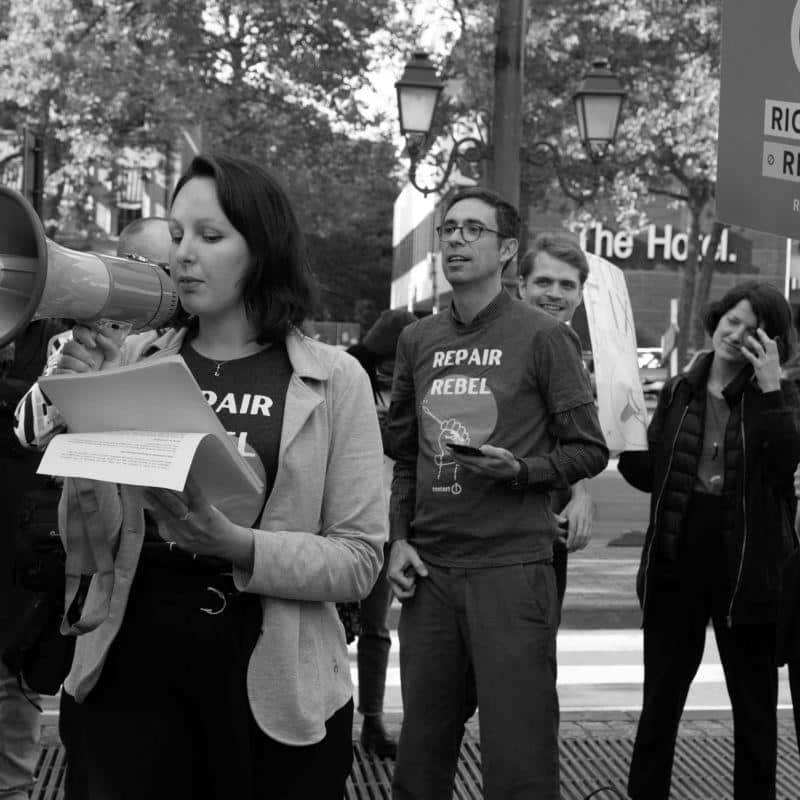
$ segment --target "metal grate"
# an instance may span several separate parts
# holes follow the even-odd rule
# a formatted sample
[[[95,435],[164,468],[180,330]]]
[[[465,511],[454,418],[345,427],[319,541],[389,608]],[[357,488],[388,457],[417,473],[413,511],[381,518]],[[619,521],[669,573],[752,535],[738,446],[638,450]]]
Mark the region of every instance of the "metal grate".
[[[37,778],[35,787],[31,795],[31,800],[64,800],[64,783],[66,766],[64,749],[59,745],[43,747],[38,761],[36,774]]]
[[[597,792],[595,800],[610,800],[625,796],[628,766],[633,745],[632,737],[585,737],[561,738],[561,800],[580,800],[604,786],[610,786],[618,792]],[[730,800],[732,796],[733,744],[731,736],[704,736],[696,735],[678,740],[674,764],[671,800]],[[368,757],[358,743],[354,743],[354,762],[346,793],[346,800],[390,800],[393,762]],[[58,745],[44,747],[37,770],[37,783],[30,800],[63,800],[64,750]],[[454,800],[482,800],[479,745],[474,736],[468,732],[465,736],[456,778]],[[794,736],[779,739],[777,787],[777,800],[797,800],[800,796],[800,764]]]

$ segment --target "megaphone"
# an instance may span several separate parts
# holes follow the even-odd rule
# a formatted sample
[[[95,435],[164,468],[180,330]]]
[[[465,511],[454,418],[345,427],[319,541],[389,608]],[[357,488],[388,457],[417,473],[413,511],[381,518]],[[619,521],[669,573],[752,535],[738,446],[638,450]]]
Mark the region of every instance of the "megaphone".
[[[33,208],[19,192],[0,185],[0,347],[10,342],[33,320],[44,318],[70,318],[89,325],[103,321],[112,321],[134,330],[163,327],[174,315],[179,307],[176,286],[163,268],[149,262],[94,253],[76,251],[57,244],[46,237],[42,224]]]

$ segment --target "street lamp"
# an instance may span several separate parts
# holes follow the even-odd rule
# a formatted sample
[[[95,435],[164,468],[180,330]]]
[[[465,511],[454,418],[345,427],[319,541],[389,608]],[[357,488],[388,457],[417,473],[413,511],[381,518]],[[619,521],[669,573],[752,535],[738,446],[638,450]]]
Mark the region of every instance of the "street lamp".
[[[430,130],[436,106],[444,85],[439,79],[434,66],[425,52],[418,52],[413,55],[412,59],[406,66],[402,77],[395,85],[397,96],[401,133],[406,136],[426,136]]]
[[[457,160],[462,158],[470,163],[476,163],[487,157],[487,149],[482,141],[474,137],[466,137],[455,140],[442,179],[433,187],[421,187],[416,180],[416,170],[428,139],[438,101],[444,86],[437,76],[435,68],[425,52],[416,52],[406,66],[402,78],[395,83],[401,133],[406,137],[407,149],[411,160],[409,174],[410,183],[426,196],[439,191],[444,187]]]
[[[580,86],[573,96],[580,138],[590,158],[594,161],[601,159],[615,139],[621,115],[621,109],[627,93],[623,88],[620,80],[610,69],[607,59],[597,59],[593,61],[591,70],[586,74]]]
[[[401,79],[396,82],[401,133],[406,136],[407,148],[411,161],[409,171],[409,182],[424,195],[440,192],[444,188],[455,165],[459,159],[473,164],[491,157],[491,147],[473,136],[455,140],[441,178],[434,186],[421,186],[416,179],[416,171],[427,142],[436,108],[443,86],[436,73],[435,68],[425,53],[415,53],[405,70]],[[583,79],[573,98],[578,118],[578,126],[582,143],[592,164],[596,165],[605,155],[616,136],[622,104],[626,94],[619,79],[611,72],[605,59],[597,59]],[[562,170],[560,153],[554,145],[543,140],[532,143],[528,161],[541,166],[552,160],[562,190],[569,197],[581,203],[591,198],[597,191],[597,178],[590,190],[576,190],[570,186]]]

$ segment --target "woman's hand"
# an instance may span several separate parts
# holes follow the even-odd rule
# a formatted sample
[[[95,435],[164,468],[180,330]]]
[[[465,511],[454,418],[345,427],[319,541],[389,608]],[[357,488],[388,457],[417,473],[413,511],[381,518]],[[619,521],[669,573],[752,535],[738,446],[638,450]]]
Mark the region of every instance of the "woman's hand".
[[[72,330],[72,339],[64,344],[54,373],[84,373],[102,370],[118,366],[121,362],[121,349],[111,338],[84,326],[78,325]]]
[[[781,367],[777,344],[774,339],[770,339],[762,329],[758,328],[755,336],[751,335],[746,336],[745,344],[740,351],[745,358],[754,368],[754,373],[761,391],[765,393],[780,390]]]
[[[221,558],[248,572],[252,572],[254,555],[254,535],[252,530],[235,524],[214,506],[208,503],[193,478],[189,476],[184,492],[179,492],[151,487],[144,491],[144,497],[151,509],[151,513],[166,529],[172,541],[190,553]]]

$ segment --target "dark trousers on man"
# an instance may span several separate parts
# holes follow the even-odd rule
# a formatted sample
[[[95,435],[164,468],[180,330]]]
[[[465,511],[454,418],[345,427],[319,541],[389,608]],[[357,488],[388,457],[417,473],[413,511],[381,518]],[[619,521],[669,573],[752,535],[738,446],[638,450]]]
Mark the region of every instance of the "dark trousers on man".
[[[393,786],[393,800],[445,800],[451,796],[465,722],[474,707],[470,689],[473,671],[480,715],[480,741],[483,777],[483,795],[486,800],[510,800],[514,798],[559,799],[558,723],[559,715],[556,687],[556,637],[558,609],[553,568],[549,562],[471,569],[439,567],[426,563],[430,576],[418,579],[414,597],[404,602],[399,625],[401,678],[404,714]]]
[[[777,667],[775,661],[775,625],[736,625],[729,627],[726,619],[730,590],[726,575],[723,537],[719,525],[724,516],[721,498],[694,494],[689,508],[681,582],[668,588],[654,585],[648,596],[644,630],[644,697],[630,769],[628,791],[632,800],[664,800],[668,799],[677,731],[690,686],[702,659],[707,623],[712,620],[733,713],[734,731],[734,800],[774,800],[777,750]]]

